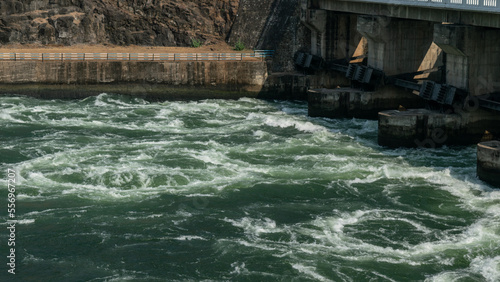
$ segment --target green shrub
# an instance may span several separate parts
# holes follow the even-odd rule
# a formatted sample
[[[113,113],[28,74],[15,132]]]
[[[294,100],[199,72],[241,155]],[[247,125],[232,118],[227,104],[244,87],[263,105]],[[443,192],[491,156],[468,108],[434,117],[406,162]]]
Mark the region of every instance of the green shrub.
[[[191,39],[191,46],[195,48],[197,48],[201,46],[202,46],[203,42],[202,44],[201,40],[195,39]]]
[[[239,51],[241,51],[245,49],[245,46],[243,42],[242,43],[240,39],[238,39],[239,40],[235,43],[234,47],[234,50]]]

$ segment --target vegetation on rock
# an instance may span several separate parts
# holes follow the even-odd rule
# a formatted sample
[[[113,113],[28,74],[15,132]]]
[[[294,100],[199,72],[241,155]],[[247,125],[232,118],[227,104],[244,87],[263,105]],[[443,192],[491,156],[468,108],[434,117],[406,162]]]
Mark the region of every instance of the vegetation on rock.
[[[236,42],[234,46],[234,50],[239,51],[241,51],[245,49],[245,46],[243,42],[242,42],[239,38],[237,42]]]

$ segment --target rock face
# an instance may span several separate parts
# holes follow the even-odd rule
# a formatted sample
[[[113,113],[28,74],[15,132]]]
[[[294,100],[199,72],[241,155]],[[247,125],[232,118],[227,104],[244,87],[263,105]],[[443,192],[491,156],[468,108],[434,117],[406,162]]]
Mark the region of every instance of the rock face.
[[[240,0],[238,14],[230,33],[228,37],[228,42],[232,45],[239,40],[248,48],[275,50],[275,54],[272,66],[272,71],[277,72],[285,72],[294,70],[293,60],[291,60],[296,52],[304,45],[303,39],[308,37],[304,35],[307,29],[299,21],[300,9],[299,0]]]
[[[1,0],[0,5],[0,44],[19,43],[62,44],[66,45],[81,44],[151,45],[162,46],[189,46],[194,38],[208,43],[225,40],[231,28],[237,14],[240,0],[124,0]]]

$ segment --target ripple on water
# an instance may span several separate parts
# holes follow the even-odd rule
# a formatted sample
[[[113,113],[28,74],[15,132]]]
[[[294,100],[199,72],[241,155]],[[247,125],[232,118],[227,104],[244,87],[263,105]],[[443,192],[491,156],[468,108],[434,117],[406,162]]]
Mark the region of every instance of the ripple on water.
[[[399,281],[409,279],[436,281],[450,281],[463,279],[494,281],[500,280],[500,193],[475,178],[475,152],[473,147],[442,148],[429,150],[409,149],[387,150],[376,145],[377,122],[353,119],[335,120],[308,117],[305,103],[266,101],[245,98],[236,101],[214,100],[179,102],[151,103],[138,98],[107,94],[78,101],[40,100],[22,97],[1,97],[0,134],[3,170],[11,163],[18,173],[18,201],[26,206],[18,219],[26,235],[25,269],[54,269],[59,266],[70,272],[74,265],[84,265],[77,278],[111,280],[168,277],[179,280],[223,279],[228,280],[281,280],[357,281],[368,280]],[[43,247],[56,249],[58,258],[50,257]],[[49,232],[63,232],[56,245]],[[88,242],[96,245],[95,256],[88,254]],[[154,261],[142,251],[163,259]]]

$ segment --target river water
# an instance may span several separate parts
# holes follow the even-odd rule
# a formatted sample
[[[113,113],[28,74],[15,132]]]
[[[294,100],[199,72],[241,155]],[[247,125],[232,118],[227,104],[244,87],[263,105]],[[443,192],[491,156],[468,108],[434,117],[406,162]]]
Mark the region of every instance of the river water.
[[[377,122],[354,119],[333,120],[307,117],[307,103],[248,99],[158,103],[116,95],[102,94],[82,100],[48,100],[11,96],[0,97],[0,154],[3,239],[0,246],[2,261],[1,281],[364,281],[500,281],[500,192],[476,179],[476,146],[433,149],[385,149],[377,145]],[[16,209],[16,275],[7,272],[7,174],[9,168],[17,172]]]

